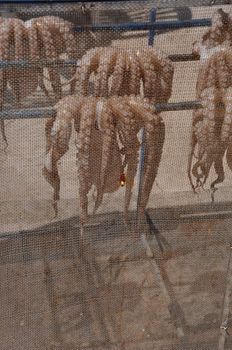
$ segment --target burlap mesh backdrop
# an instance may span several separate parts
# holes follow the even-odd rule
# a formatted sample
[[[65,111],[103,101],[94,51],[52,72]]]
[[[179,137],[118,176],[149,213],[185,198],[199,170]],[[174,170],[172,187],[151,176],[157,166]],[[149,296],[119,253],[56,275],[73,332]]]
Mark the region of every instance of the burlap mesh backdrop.
[[[229,1],[158,1],[67,2],[49,1],[0,2],[0,268],[0,350],[204,350],[232,350],[231,305],[232,273],[231,245],[232,93],[232,7]]]

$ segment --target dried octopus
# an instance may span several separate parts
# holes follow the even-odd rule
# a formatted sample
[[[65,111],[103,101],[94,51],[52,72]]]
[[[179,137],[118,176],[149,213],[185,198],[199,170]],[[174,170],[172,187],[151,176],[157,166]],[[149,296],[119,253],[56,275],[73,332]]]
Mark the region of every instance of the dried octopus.
[[[200,186],[204,186],[209,176],[211,168],[214,167],[217,177],[211,184],[212,193],[214,193],[216,185],[224,181],[225,173],[224,175],[223,159],[226,153],[227,162],[232,171],[232,155],[231,151],[232,131],[232,50],[226,50],[222,49],[221,51],[208,55],[208,59],[203,62],[199,74],[197,84],[197,96],[202,104],[202,108],[198,110],[194,111],[193,117],[192,130],[191,153],[189,158],[188,173],[191,184],[194,190]],[[196,183],[194,184],[192,176],[196,179]]]
[[[7,18],[1,19],[0,26],[0,61],[17,61],[40,62],[43,60],[55,61],[59,59],[60,55],[65,53],[69,59],[77,59],[77,47],[73,32],[73,24],[58,17],[50,16],[44,17],[35,18],[25,22],[15,18]],[[45,95],[49,95],[44,83],[44,72],[43,67],[31,67],[19,68],[12,67],[5,69],[0,69],[0,107],[3,108],[4,98],[4,94],[8,84],[16,98],[17,106],[22,99],[35,91],[39,85]],[[62,97],[61,73],[58,68],[53,66],[47,69],[50,82],[57,101]],[[69,67],[69,73],[71,76],[75,74],[76,66]],[[3,120],[1,123],[1,129],[6,142],[6,139]],[[74,84],[70,85],[70,92],[73,93]]]
[[[207,54],[208,50],[219,50],[223,47],[228,48],[232,46],[232,19],[231,15],[225,12],[221,9],[219,9],[212,15],[212,26],[203,34],[202,38],[198,41],[194,42],[193,47],[193,53],[207,59]]]
[[[29,51],[25,45],[25,31],[24,22],[18,19],[12,19],[2,19],[0,23],[0,61],[15,61],[24,60],[29,58]],[[22,97],[24,97],[31,93],[31,91],[35,90],[38,84],[37,80],[37,76],[34,74],[33,70],[28,68],[23,70],[17,68],[9,67],[6,69],[0,68],[0,109],[2,109],[4,104],[6,88],[8,83],[16,99],[18,105]],[[1,131],[4,139],[7,144],[5,132],[4,122],[5,121],[1,120]]]
[[[110,47],[112,48],[98,48],[90,50],[85,54],[79,62],[76,76],[72,80],[76,82],[78,94],[85,96],[92,95],[96,97],[125,96],[123,95],[138,95],[143,94],[144,97],[149,99],[149,101],[154,103],[167,101],[171,97],[173,74],[174,70],[171,62],[160,53],[150,48],[137,51]]]
[[[140,205],[140,212],[144,210],[147,204],[152,187],[157,174],[163,147],[165,130],[162,118],[154,112],[154,107],[141,97],[130,96],[118,97],[114,96],[108,99],[96,97],[70,96],[61,100],[56,106],[57,115],[54,124],[51,120],[47,126],[46,134],[47,144],[47,156],[43,172],[46,179],[52,186],[54,190],[54,206],[57,211],[57,201],[59,200],[60,182],[57,165],[58,160],[68,151],[73,121],[77,136],[77,156],[79,187],[80,217],[82,224],[86,223],[88,215],[88,195],[93,187],[96,191],[94,212],[98,209],[102,202],[104,194],[116,191],[124,181],[121,175],[125,173],[125,199],[124,212],[127,217],[135,176],[137,171],[139,146],[138,133],[143,126],[145,130],[144,142],[145,146],[144,173],[142,184],[142,195]]]
[[[34,61],[44,60],[55,61],[59,59],[61,55],[65,53],[68,59],[77,59],[78,51],[77,43],[74,35],[73,24],[61,18],[53,16],[45,16],[43,17],[35,18],[25,22],[28,32],[30,47],[31,60]],[[62,96],[62,87],[60,71],[58,67],[48,67],[47,69],[50,82],[56,98],[58,101]],[[76,70],[76,66],[69,67],[69,73],[72,77]],[[72,84],[70,92],[74,93]],[[43,88],[44,92],[46,93],[44,86]]]

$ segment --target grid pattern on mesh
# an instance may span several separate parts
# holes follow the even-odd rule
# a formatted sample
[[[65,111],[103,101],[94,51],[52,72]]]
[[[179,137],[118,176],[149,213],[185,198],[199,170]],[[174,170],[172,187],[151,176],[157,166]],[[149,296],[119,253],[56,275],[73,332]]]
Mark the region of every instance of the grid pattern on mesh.
[[[231,224],[230,191],[231,174],[226,167],[225,188],[217,190],[211,203],[212,192],[203,190],[196,197],[192,194],[186,173],[191,125],[191,111],[177,111],[158,114],[152,109],[155,103],[188,101],[196,98],[196,82],[201,62],[173,62],[169,55],[191,54],[193,41],[201,39],[207,28],[189,28],[157,31],[154,48],[148,48],[148,31],[87,31],[86,26],[98,24],[142,23],[148,20],[154,1],[99,2],[83,8],[82,4],[23,5],[0,6],[0,62],[6,66],[0,72],[0,95],[1,111],[28,113],[28,118],[8,119],[1,124],[0,215],[1,226],[0,247],[0,297],[0,325],[1,349],[18,350],[120,349],[131,350],[141,349],[188,350],[218,349],[219,333],[227,339],[223,349],[231,349],[230,330],[231,313],[226,314],[224,297],[225,291],[230,288],[230,263]],[[211,18],[215,7],[193,7],[209,5],[207,1],[183,2],[163,1],[157,4],[157,21],[172,21]],[[142,136],[145,145],[144,156],[144,179],[138,177],[139,161],[138,153]],[[54,112],[53,118],[30,119],[30,112],[37,113],[46,107],[45,111]],[[132,194],[125,197],[125,184],[134,182]],[[98,213],[87,217],[86,212],[92,213],[94,206],[98,208]],[[229,329],[219,329],[224,318]],[[85,27],[83,33],[74,29],[80,25]],[[142,216],[144,207],[148,204],[147,216]],[[222,7],[226,11],[232,10],[230,5]],[[143,128],[145,137],[140,133]]]

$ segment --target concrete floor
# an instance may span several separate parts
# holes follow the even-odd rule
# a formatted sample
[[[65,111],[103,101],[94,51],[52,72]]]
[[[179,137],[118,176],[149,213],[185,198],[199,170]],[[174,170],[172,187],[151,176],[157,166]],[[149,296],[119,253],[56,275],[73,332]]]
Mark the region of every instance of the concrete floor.
[[[163,210],[149,212],[156,225],[156,230],[150,238],[150,244],[155,254],[154,260],[146,256],[143,244],[134,230],[125,228],[118,213],[108,216],[98,216],[88,225],[84,242],[80,241],[78,220],[74,218],[42,227],[32,231],[25,231],[18,235],[5,237],[0,240],[0,277],[2,282],[0,286],[0,326],[1,350],[94,349],[108,350],[112,349],[193,350],[217,349],[223,300],[227,277],[227,268],[230,249],[229,244],[231,236],[231,218],[211,219],[202,219],[199,212],[194,221],[181,218],[180,212],[164,214]],[[232,343],[227,343],[226,349],[230,349]]]

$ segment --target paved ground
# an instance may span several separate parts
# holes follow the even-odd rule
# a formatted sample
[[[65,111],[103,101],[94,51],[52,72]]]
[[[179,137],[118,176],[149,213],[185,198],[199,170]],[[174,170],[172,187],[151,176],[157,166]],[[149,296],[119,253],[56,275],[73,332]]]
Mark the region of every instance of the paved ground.
[[[1,350],[43,350],[47,349],[66,350],[86,349],[171,350],[213,350],[217,348],[224,291],[227,278],[226,274],[230,250],[229,245],[231,234],[231,219],[208,220],[197,217],[193,222],[179,217],[180,212],[166,213],[166,221],[163,217],[164,211],[150,213],[156,222],[156,233],[150,241],[151,246],[155,253],[155,260],[147,257],[142,243],[133,230],[126,230],[118,213],[110,217],[102,216],[96,217],[87,230],[84,243],[80,241],[77,218],[75,218],[23,233],[18,236],[0,240],[1,257],[0,262],[0,276],[2,282],[0,288],[0,322]],[[227,343],[227,349],[231,349],[231,344]]]

